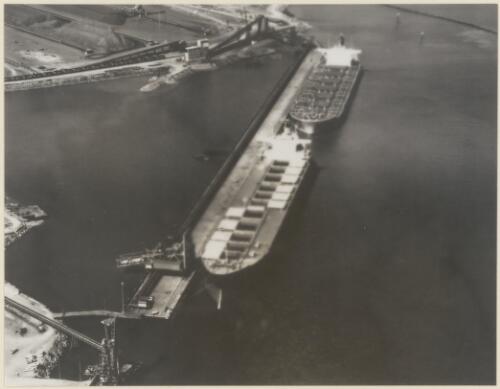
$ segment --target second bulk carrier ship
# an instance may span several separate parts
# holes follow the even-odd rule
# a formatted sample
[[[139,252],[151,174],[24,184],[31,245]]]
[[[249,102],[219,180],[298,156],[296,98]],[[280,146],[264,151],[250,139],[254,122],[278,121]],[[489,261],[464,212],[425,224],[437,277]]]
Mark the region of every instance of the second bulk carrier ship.
[[[342,118],[345,112],[360,76],[362,70],[358,57],[361,51],[356,49],[346,47],[342,43],[329,49],[316,49],[321,55],[319,62],[311,71],[298,94],[290,111],[290,117],[303,124],[302,129],[312,131],[318,124],[335,122]]]
[[[200,258],[206,270],[218,278],[236,274],[255,265],[267,257],[311,164],[311,140],[300,135],[312,132],[313,126],[340,118],[346,109],[361,71],[358,57],[360,50],[345,48],[341,37],[341,44],[329,49],[316,48],[309,52],[291,78],[221,187],[195,227],[192,234],[196,257]]]

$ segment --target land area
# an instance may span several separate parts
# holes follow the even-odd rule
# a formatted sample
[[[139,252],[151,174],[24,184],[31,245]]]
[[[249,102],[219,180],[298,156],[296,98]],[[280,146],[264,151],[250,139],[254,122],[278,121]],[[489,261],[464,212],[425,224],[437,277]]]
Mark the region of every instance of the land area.
[[[5,202],[4,223],[5,246],[7,246],[20,237],[30,229],[42,224],[45,217],[47,216],[45,212],[36,205],[24,206],[19,205],[18,203],[7,197]]]
[[[48,379],[59,358],[67,344],[67,340],[53,329],[30,317],[16,310],[6,310],[4,322],[4,332],[5,384],[13,386],[55,386],[75,384],[71,381],[56,379]],[[11,284],[7,283],[4,288],[4,294],[13,300],[39,312],[49,317],[53,317],[49,309],[39,302],[21,292]]]
[[[77,382],[60,379],[50,378],[68,342],[66,338],[54,329],[31,317],[13,308],[6,309],[4,319],[4,358],[5,384],[13,386],[64,386],[78,384]],[[9,245],[19,238],[30,229],[43,224],[46,213],[36,205],[22,206],[7,197],[4,212],[4,224],[5,246]],[[38,301],[22,293],[10,283],[6,283],[4,287],[4,295],[52,319],[54,315],[48,308]],[[83,380],[80,384],[89,384]]]
[[[5,10],[5,66],[6,77],[32,73],[37,73],[83,65],[116,53],[122,53],[156,43],[177,41],[181,40],[193,42],[201,38],[215,39],[226,36],[261,14],[265,14],[283,22],[301,24],[285,14],[279,6],[250,5],[246,6],[240,5],[219,6],[215,5],[148,5],[141,8],[129,6],[105,5],[36,5],[6,5]]]

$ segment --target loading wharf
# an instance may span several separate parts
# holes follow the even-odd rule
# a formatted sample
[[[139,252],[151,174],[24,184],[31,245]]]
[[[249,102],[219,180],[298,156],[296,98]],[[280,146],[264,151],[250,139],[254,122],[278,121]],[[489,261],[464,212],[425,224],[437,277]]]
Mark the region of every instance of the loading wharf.
[[[221,291],[215,287],[210,278],[200,266],[200,261],[204,248],[234,199],[247,193],[251,194],[259,184],[253,172],[261,160],[263,155],[270,147],[270,141],[282,127],[295,96],[316,62],[318,53],[309,44],[302,47],[297,59],[282,76],[250,123],[247,129],[188,216],[180,230],[182,234],[177,243],[165,247],[159,246],[149,251],[124,255],[117,259],[117,268],[139,268],[146,271],[146,276],[124,308],[126,314],[137,316],[162,319],[171,319],[182,304],[183,299],[194,289],[193,284],[204,287],[220,309],[222,296]],[[266,244],[271,245],[275,235]]]

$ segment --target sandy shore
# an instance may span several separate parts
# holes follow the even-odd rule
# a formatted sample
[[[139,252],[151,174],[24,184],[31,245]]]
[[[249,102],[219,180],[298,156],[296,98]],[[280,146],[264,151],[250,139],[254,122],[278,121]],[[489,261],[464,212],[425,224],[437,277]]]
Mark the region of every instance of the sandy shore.
[[[65,338],[60,336],[55,330],[19,312],[5,311],[4,328],[4,354],[5,360],[4,367],[6,384],[19,386],[30,385],[40,386],[53,385],[52,380],[43,379],[56,364],[66,344]],[[7,283],[4,288],[5,296],[40,312],[47,316],[52,317],[50,310],[42,304],[26,295],[22,294],[19,290],[12,285]]]

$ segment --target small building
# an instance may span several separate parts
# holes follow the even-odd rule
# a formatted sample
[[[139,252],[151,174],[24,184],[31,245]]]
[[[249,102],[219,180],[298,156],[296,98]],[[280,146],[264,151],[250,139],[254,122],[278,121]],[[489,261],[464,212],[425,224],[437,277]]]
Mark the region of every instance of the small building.
[[[209,43],[207,39],[200,39],[195,46],[186,47],[185,60],[187,63],[202,62],[206,60],[208,53],[209,47]]]

